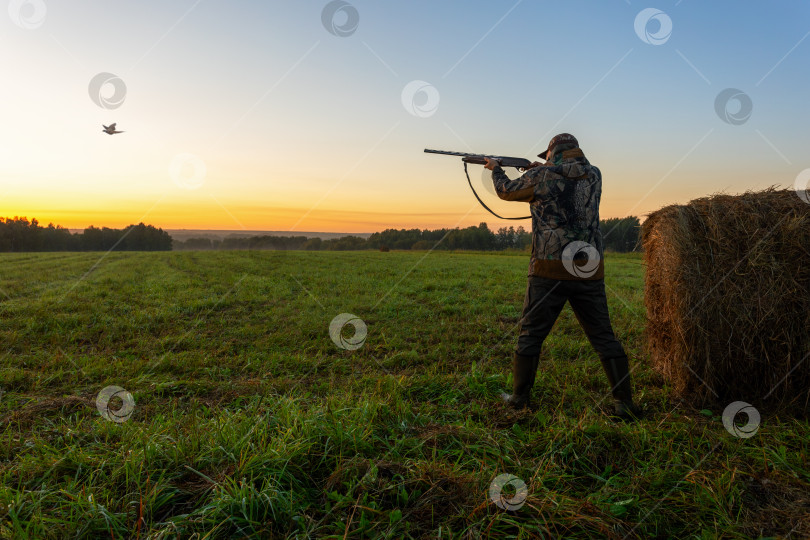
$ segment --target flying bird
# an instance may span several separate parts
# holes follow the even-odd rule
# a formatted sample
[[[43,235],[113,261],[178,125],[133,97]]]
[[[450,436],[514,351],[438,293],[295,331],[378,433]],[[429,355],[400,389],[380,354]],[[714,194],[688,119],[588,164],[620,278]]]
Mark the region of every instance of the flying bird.
[[[102,131],[110,135],[118,134],[119,133],[123,133],[123,131],[117,131],[116,128],[116,123],[112,123],[110,126],[106,126],[102,125],[104,129]]]

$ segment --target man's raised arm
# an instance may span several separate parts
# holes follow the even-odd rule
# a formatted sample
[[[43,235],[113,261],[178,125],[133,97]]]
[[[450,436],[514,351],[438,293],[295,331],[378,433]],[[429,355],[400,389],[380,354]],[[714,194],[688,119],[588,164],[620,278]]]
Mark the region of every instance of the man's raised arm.
[[[527,171],[520,177],[514,180],[507,176],[497,160],[487,158],[485,168],[491,170],[495,190],[499,197],[504,200],[530,203],[539,198],[547,198],[553,196],[559,190],[556,186],[557,175],[549,171],[548,168],[537,162],[532,163]]]

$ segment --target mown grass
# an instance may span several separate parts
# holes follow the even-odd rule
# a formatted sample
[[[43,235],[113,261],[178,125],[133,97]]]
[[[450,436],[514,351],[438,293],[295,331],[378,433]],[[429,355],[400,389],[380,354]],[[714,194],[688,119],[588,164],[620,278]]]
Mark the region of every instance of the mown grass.
[[[810,533],[808,422],[764,414],[759,432],[749,440],[732,437],[721,424],[721,409],[703,412],[672,398],[665,382],[648,366],[644,350],[643,269],[639,256],[608,254],[606,283],[615,330],[631,357],[636,395],[649,414],[640,424],[616,425],[606,419],[608,386],[596,356],[567,306],[546,343],[533,396],[537,410],[514,413],[500,406],[497,393],[510,387],[509,359],[515,343],[528,261],[525,254],[326,252],[173,252],[165,253],[6,254],[0,257],[0,390],[0,537],[89,538],[439,537],[706,538],[807,537]],[[356,352],[338,349],[328,336],[329,321],[343,312],[354,313],[368,325],[368,340]],[[524,480],[529,494],[522,508],[507,513],[488,501],[489,483],[504,472]],[[96,395],[107,385],[119,385],[134,395],[135,411],[124,424],[105,420],[95,408]]]

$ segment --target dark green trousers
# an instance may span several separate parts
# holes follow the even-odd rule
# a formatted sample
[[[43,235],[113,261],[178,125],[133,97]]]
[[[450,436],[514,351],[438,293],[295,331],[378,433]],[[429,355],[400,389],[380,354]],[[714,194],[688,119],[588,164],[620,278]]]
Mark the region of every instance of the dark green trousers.
[[[569,302],[587,337],[602,361],[626,357],[625,351],[614,335],[609,316],[605,290],[604,280],[555,280],[530,276],[524,302],[520,334],[518,340],[517,353],[524,356],[536,356],[540,354],[542,344],[549,333],[566,302]]]

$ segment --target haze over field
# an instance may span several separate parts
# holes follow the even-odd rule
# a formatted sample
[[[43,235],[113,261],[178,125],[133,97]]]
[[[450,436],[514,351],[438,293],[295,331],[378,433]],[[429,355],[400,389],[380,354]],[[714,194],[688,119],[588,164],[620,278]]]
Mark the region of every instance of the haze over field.
[[[21,215],[78,229],[90,225],[118,227],[142,221],[166,228],[349,232],[370,232],[392,227],[463,227],[487,221],[493,229],[504,225],[481,210],[465,185],[459,159],[422,154],[423,147],[533,157],[555,132],[576,133],[587,155],[605,174],[602,218],[643,215],[661,206],[724,190],[734,193],[778,184],[789,187],[810,163],[806,154],[810,110],[804,98],[810,79],[810,3],[798,1],[773,3],[765,9],[734,2],[665,1],[654,6],[636,2],[445,1],[379,2],[357,0],[347,7],[324,1],[229,3],[200,0],[129,3],[89,0],[67,3],[15,0],[0,20],[0,53],[4,83],[0,87],[0,157],[1,215]],[[485,193],[486,200],[508,215],[524,215],[526,210]],[[107,136],[100,127],[115,122],[124,133]],[[481,186],[480,167],[472,168],[473,180]]]
[[[335,233],[304,231],[294,231],[294,233],[287,231],[234,230],[211,230],[189,229],[166,229],[166,232],[176,241],[183,241],[193,238],[207,238],[220,240],[227,237],[247,237],[268,235],[269,236],[304,236],[308,238],[319,238],[323,239],[338,238],[344,236],[342,233]],[[84,229],[72,229],[71,233],[81,233]],[[353,236],[367,237],[370,234],[357,233]]]

